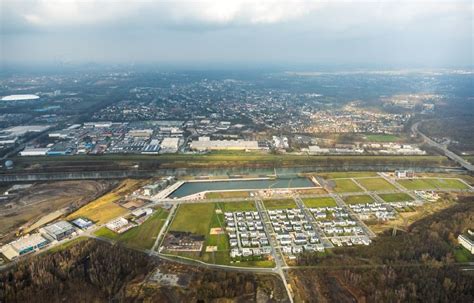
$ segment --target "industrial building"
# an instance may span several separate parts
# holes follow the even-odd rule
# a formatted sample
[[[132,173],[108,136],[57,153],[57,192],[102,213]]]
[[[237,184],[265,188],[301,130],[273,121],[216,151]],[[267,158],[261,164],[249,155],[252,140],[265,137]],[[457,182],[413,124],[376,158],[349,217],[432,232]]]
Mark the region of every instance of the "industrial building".
[[[458,240],[461,245],[465,248],[472,254],[474,254],[474,232],[470,230],[468,230],[467,234],[461,234],[458,236]]]
[[[175,180],[174,177],[168,177],[166,178],[161,180],[153,184],[150,184],[143,187],[143,194],[146,196],[152,196],[156,194],[167,186],[171,184]]]
[[[44,227],[39,231],[42,232],[44,236],[52,238],[52,240],[60,241],[75,232],[75,228],[69,222],[63,221],[60,221],[53,223]]]
[[[132,137],[148,139],[153,135],[153,129],[133,129],[128,132],[128,136]]]
[[[161,153],[175,153],[178,151],[179,145],[179,138],[171,137],[166,137],[162,140],[161,145]]]
[[[143,154],[158,154],[160,150],[160,145],[156,145],[148,144],[144,146],[141,152]]]
[[[149,208],[141,208],[133,211],[132,214],[136,219],[147,216],[151,215],[153,213],[153,209]]]
[[[339,147],[331,148],[322,148],[317,145],[313,145],[309,146],[309,154],[315,154],[313,155],[324,154],[361,154],[365,151],[362,149],[353,147],[347,148],[337,148]]]
[[[163,187],[162,182],[158,183],[147,185],[143,187],[143,194],[146,196],[152,196],[159,192]]]
[[[258,141],[236,140],[210,140],[209,137],[199,137],[198,141],[192,141],[189,147],[193,150],[201,151],[212,150],[256,150],[265,149],[261,146],[260,146]]]
[[[395,172],[395,176],[398,178],[414,178],[415,176],[415,174],[413,170],[396,170]]]
[[[8,244],[3,246],[0,251],[7,259],[12,260],[16,259],[18,256],[33,252],[47,245],[49,242],[38,233],[36,233],[16,240]]]
[[[50,150],[50,148],[31,148],[27,147],[22,151],[20,153],[21,156],[46,156],[47,154]]]
[[[113,231],[120,234],[134,227],[135,225],[131,223],[126,219],[122,217],[121,217],[111,221],[106,224],[106,227],[112,231]]]
[[[72,221],[72,223],[76,226],[84,230],[84,229],[88,229],[90,227],[94,224],[93,222],[85,218],[78,218]]]

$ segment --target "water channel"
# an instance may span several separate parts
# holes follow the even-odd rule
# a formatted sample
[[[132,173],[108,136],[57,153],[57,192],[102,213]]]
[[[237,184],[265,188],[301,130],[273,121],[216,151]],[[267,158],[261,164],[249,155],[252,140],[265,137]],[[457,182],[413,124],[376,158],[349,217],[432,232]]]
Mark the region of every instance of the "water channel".
[[[308,178],[300,177],[295,177],[293,178],[260,179],[248,180],[208,181],[186,182],[173,192],[169,197],[172,198],[178,198],[194,194],[205,191],[236,190],[248,190],[274,188],[295,188],[314,187],[315,185]]]

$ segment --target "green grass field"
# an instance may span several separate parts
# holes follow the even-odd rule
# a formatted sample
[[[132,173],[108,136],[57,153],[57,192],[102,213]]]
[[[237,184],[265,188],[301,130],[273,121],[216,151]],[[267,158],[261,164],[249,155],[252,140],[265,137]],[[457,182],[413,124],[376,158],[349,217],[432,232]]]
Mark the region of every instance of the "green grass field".
[[[456,179],[431,178],[420,178],[418,179],[412,179],[398,180],[397,182],[404,187],[410,190],[428,190],[433,189],[431,190],[440,189],[468,189],[468,186],[462,182]]]
[[[297,206],[294,200],[292,199],[276,199],[274,200],[263,200],[264,205],[266,209],[279,209],[296,208]]]
[[[456,179],[448,179],[441,178],[437,179],[432,179],[430,182],[436,186],[437,188],[444,189],[467,189],[469,188],[467,185],[460,181]]]
[[[365,136],[367,141],[374,142],[396,142],[401,140],[401,137],[395,135],[387,134],[368,134]]]
[[[205,236],[209,231],[209,224],[214,213],[215,203],[197,203],[195,204],[184,204],[180,205],[176,215],[170,227],[170,231],[183,231]]]
[[[372,203],[375,201],[368,195],[354,195],[356,196],[351,196],[345,197],[343,198],[346,203],[349,204],[363,204]]]
[[[243,201],[239,202],[235,202],[217,203],[217,207],[221,209],[224,212],[246,211],[256,211],[257,209],[254,201]]]
[[[389,182],[382,178],[368,178],[366,179],[357,179],[357,183],[358,182],[365,188],[370,191],[377,191],[392,190],[396,190],[396,187],[389,183]]]
[[[436,187],[426,180],[424,179],[407,179],[405,180],[398,180],[397,182],[404,187],[410,190],[416,190],[431,189],[435,189]]]
[[[380,194],[379,197],[383,199],[386,202],[398,202],[413,201],[413,198],[409,195],[405,193],[395,193],[391,194]]]
[[[127,231],[121,234],[118,234],[112,231],[105,227],[101,228],[95,232],[95,236],[106,238],[120,242],[129,247],[143,250],[152,248],[157,236],[161,229],[168,215],[168,211],[162,209],[158,209],[155,213],[142,224]]]
[[[332,197],[319,197],[317,198],[304,198],[302,199],[306,207],[314,208],[323,207],[330,207],[337,206],[336,202],[335,201]]]
[[[335,184],[334,191],[338,193],[353,192],[363,192],[363,189],[362,189],[350,179],[334,179],[336,180],[332,180]]]
[[[216,199],[235,198],[244,198],[249,197],[249,192],[247,191],[229,191],[227,192],[210,192],[205,194],[205,197],[208,199]]]
[[[326,172],[322,173],[318,173],[317,175],[322,177],[326,179],[348,178],[367,177],[376,177],[378,173],[374,172]]]
[[[454,256],[456,261],[461,263],[470,262],[474,261],[474,257],[468,250],[461,246],[454,248]]]

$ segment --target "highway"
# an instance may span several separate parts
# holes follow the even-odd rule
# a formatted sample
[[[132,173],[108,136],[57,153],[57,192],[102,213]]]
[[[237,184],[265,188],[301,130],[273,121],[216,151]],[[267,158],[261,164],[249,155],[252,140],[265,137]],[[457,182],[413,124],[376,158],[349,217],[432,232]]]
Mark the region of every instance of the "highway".
[[[454,161],[470,172],[474,172],[474,165],[471,164],[460,156],[451,151],[445,146],[441,145],[422,133],[418,128],[420,122],[417,122],[412,125],[411,130],[413,134],[418,135],[422,138],[423,138],[424,142],[431,146],[436,148],[444,152],[444,155],[453,161]]]

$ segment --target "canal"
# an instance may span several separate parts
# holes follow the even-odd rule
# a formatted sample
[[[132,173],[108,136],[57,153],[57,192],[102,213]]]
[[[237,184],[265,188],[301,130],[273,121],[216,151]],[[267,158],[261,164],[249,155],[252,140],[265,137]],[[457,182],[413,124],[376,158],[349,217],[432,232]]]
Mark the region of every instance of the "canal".
[[[201,181],[186,182],[168,196],[171,198],[179,198],[205,191],[237,190],[249,190],[275,188],[297,188],[312,187],[316,186],[307,178],[301,177],[297,177],[293,178],[262,179],[248,180],[237,180]]]

